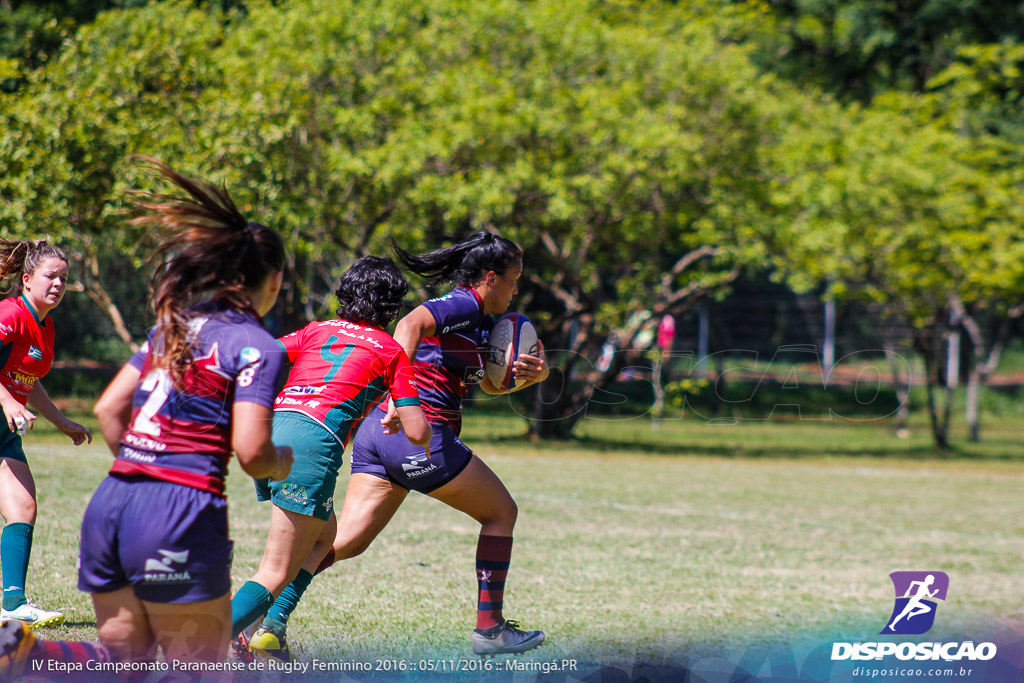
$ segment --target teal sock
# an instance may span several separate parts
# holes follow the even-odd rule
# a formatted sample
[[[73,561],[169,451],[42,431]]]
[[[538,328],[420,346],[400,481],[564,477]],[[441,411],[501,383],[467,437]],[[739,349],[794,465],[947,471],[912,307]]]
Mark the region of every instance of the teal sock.
[[[3,586],[4,591],[2,604],[4,609],[9,611],[17,608],[26,603],[25,588],[34,528],[32,524],[22,523],[12,523],[5,526],[0,534],[0,566],[2,564]]]
[[[291,613],[296,609],[303,594],[311,582],[313,575],[304,569],[300,569],[295,579],[283,590],[281,594],[274,602],[267,615],[267,619],[271,619],[285,626]]]
[[[260,584],[249,580],[236,593],[231,600],[232,614],[232,637],[236,636],[258,619],[264,615],[274,602],[273,596],[269,590]]]

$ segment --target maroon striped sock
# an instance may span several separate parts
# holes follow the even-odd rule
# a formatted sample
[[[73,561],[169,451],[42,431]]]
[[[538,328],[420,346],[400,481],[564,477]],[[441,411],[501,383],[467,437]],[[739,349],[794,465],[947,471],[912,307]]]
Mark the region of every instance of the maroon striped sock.
[[[509,537],[485,535],[481,534],[478,542],[476,558],[476,569],[479,591],[477,621],[477,628],[486,629],[503,622],[502,610],[505,582],[510,563],[513,538]]]
[[[57,661],[65,663],[109,662],[113,661],[111,654],[107,648],[101,644],[93,642],[55,641],[37,640],[32,649],[30,660]]]

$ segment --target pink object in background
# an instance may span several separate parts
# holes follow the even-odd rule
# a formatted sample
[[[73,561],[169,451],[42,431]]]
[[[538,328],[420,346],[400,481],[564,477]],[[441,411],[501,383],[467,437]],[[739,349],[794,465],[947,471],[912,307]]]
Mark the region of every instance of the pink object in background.
[[[675,334],[675,322],[673,316],[669,315],[665,315],[662,320],[659,326],[657,338],[658,345],[664,350],[669,350],[672,346]]]

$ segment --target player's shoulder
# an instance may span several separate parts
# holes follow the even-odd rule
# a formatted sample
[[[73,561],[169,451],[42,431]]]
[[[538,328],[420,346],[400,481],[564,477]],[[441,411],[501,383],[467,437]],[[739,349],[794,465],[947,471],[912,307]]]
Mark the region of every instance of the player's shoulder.
[[[0,301],[0,313],[6,317],[20,317],[28,313],[28,308],[24,305],[20,296],[11,296]]]
[[[26,307],[21,302],[20,297],[10,297],[0,301],[0,335],[5,336],[13,334],[19,334],[25,329],[31,314]]]
[[[473,289],[466,287],[458,287],[451,290],[446,294],[427,300],[425,304],[433,307],[456,306],[470,304],[474,307],[482,310],[482,304],[479,296]]]
[[[254,316],[233,312],[215,316],[203,329],[208,342],[212,341],[217,343],[224,351],[241,354],[243,362],[246,355],[253,356],[252,350],[245,354],[247,349],[259,351],[261,355],[268,352],[276,352],[280,350],[280,346],[274,336],[268,332]]]

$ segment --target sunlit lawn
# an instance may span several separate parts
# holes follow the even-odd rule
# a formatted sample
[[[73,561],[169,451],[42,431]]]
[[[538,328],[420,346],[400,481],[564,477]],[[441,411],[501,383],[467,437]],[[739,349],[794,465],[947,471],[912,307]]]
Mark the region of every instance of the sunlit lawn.
[[[915,418],[909,439],[896,439],[883,422],[807,421],[712,424],[692,419],[668,420],[655,427],[646,419],[586,418],[579,424],[579,441],[534,443],[522,437],[524,422],[514,417],[491,414],[469,419],[463,437],[501,476],[521,507],[505,614],[549,633],[548,644],[521,659],[608,661],[658,656],[688,648],[742,645],[751,641],[811,637],[865,638],[878,633],[893,604],[889,572],[904,569],[937,569],[950,574],[950,594],[940,616],[946,632],[1017,615],[1024,609],[1019,573],[1024,549],[1024,426],[1012,420],[987,420],[984,443],[936,454],[923,423]],[[424,656],[467,658],[475,605],[474,550],[478,527],[471,519],[421,495],[413,495],[368,552],[315,579],[288,632],[295,650],[304,658],[415,660]],[[40,490],[40,511],[28,591],[44,606],[65,608],[69,625],[46,633],[55,637],[95,638],[91,602],[74,588],[80,515],[111,457],[101,445],[75,449],[42,430],[28,439],[27,448]],[[254,502],[250,483],[235,466],[229,482],[236,588],[255,571],[261,552],[269,509]]]

